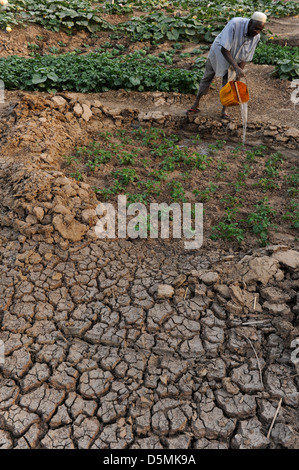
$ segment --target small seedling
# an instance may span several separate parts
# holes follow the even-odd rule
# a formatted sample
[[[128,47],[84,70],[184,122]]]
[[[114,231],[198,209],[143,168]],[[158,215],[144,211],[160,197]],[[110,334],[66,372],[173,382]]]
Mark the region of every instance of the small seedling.
[[[262,200],[258,201],[258,203],[254,206],[256,210],[247,217],[247,222],[251,229],[252,229],[253,233],[259,236],[259,242],[261,246],[266,246],[268,242],[268,229],[275,227],[272,221],[277,212],[269,205],[267,197]]]
[[[112,171],[112,176],[116,177],[117,181],[118,179],[122,185],[126,186],[135,181],[137,177],[135,169],[127,168],[125,168],[121,170],[117,170],[113,172]]]
[[[70,176],[78,181],[82,181],[83,180],[83,176],[81,172],[78,170],[76,170],[76,172],[70,174]]]
[[[60,51],[60,49],[55,46],[53,46],[49,48],[49,51],[53,54],[58,54]]]
[[[77,163],[79,163],[79,159],[76,157],[72,155],[68,156],[66,156],[62,157],[66,160],[66,165],[69,166],[74,162]]]

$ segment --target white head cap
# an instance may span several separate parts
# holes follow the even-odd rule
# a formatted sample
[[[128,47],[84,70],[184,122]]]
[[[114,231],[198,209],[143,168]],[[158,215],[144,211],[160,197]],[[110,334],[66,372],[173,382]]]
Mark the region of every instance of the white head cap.
[[[264,13],[257,11],[256,12],[255,11],[251,17],[251,19],[262,23],[266,23],[267,19],[267,17]]]

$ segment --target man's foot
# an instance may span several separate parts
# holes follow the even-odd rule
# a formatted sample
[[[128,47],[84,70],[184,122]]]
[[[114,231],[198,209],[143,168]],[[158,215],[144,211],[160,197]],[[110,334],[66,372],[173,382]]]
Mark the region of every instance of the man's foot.
[[[231,119],[229,115],[225,112],[221,114],[221,118],[226,120],[230,120]]]
[[[199,108],[189,108],[191,109],[187,110],[186,114],[188,115],[192,115],[196,114],[200,112]]]

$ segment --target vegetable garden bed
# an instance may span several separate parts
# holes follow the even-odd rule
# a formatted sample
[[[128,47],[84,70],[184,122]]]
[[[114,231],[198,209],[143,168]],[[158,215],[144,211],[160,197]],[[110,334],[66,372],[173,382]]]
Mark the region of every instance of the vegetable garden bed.
[[[12,27],[11,40],[15,32],[37,25],[40,33],[27,42],[27,57],[13,54],[0,57],[0,77],[4,82],[6,90],[28,90],[32,92],[44,91],[52,94],[65,91],[80,93],[99,93],[120,89],[129,92],[159,91],[195,95],[210,44],[226,22],[233,16],[249,16],[253,8],[262,10],[272,17],[298,14],[299,2],[265,1],[198,2],[192,0],[183,2],[130,0],[122,2],[95,2],[83,0],[55,1],[16,0],[0,10],[0,24],[3,28]],[[68,174],[79,180],[83,178],[92,183],[99,198],[111,201],[120,190],[127,193],[129,201],[142,201],[148,203],[156,199],[165,198],[170,202],[198,201],[205,204],[211,239],[239,243],[248,238],[263,245],[268,242],[268,231],[282,225],[293,234],[298,227],[298,210],[294,162],[288,162],[288,158],[265,147],[261,147],[251,150],[228,146],[218,139],[205,154],[198,150],[201,144],[192,142],[192,137],[185,146],[183,136],[174,129],[173,136],[169,136],[161,129],[133,131],[125,127],[118,130],[118,139],[109,141],[104,139],[105,132],[96,140],[66,157],[65,167]],[[291,80],[299,76],[298,48],[274,44],[271,30],[267,27],[254,58],[254,64],[274,65],[272,80]],[[48,34],[57,35],[57,44],[46,47]],[[270,204],[278,198],[282,207],[278,210]],[[222,216],[215,216],[214,203]],[[84,38],[80,44],[76,38],[82,33]],[[80,47],[72,46],[73,38]]]

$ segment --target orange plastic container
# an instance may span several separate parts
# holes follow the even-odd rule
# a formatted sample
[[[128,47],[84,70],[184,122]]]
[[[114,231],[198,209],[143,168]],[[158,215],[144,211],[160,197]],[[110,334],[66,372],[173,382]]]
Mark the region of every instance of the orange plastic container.
[[[249,101],[249,94],[248,89],[246,84],[240,81],[229,81],[219,92],[221,104],[226,107],[238,105],[241,103],[245,103]]]

